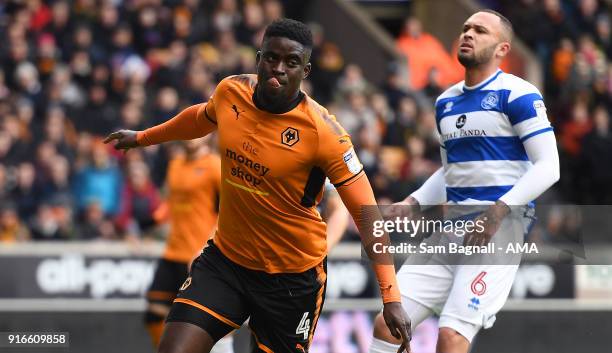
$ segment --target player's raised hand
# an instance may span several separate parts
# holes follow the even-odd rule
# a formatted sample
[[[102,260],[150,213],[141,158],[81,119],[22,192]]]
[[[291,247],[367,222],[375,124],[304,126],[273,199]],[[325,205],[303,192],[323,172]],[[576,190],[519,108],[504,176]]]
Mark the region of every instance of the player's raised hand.
[[[109,143],[114,140],[118,140],[114,147],[117,150],[127,150],[131,148],[134,148],[139,146],[137,142],[137,131],[129,130],[120,130],[110,134],[103,140],[104,144]]]
[[[398,353],[406,352],[410,353],[411,329],[411,322],[407,314],[399,302],[392,302],[384,304],[383,315],[384,320],[392,335],[396,338],[402,340]]]

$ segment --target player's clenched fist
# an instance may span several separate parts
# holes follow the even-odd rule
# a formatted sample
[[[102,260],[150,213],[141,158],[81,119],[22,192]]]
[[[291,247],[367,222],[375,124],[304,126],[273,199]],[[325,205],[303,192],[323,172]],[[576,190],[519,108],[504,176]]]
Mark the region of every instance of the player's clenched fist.
[[[397,353],[405,352],[410,353],[411,329],[411,321],[399,302],[389,302],[384,305],[383,312],[383,318],[391,333],[396,339],[401,339],[402,341]]]
[[[110,134],[105,138],[104,143],[108,143],[114,140],[117,140],[117,142],[114,146],[115,149],[119,150],[123,149],[126,150],[130,148],[138,147],[137,138],[137,131],[127,130],[120,130]]]
[[[418,201],[411,196],[409,196],[404,200],[393,204],[388,206],[381,207],[382,213],[383,218],[386,220],[398,218],[413,218],[417,212],[416,211],[419,207]]]

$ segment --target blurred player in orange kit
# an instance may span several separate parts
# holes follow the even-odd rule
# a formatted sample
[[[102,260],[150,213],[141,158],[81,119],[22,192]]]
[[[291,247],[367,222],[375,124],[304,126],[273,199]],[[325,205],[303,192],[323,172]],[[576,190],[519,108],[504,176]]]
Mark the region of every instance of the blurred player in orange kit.
[[[187,279],[190,263],[201,251],[207,241],[213,234],[217,222],[220,181],[220,157],[213,153],[209,146],[208,137],[183,142],[182,147],[184,152],[170,162],[167,174],[167,186],[169,194],[166,203],[155,212],[155,219],[160,220],[168,220],[170,224],[170,231],[163,257],[159,260],[152,285],[147,293],[148,306],[145,315],[146,325],[155,346],[159,345],[165,319],[182,283]],[[215,347],[214,352],[233,353],[231,336],[221,340]]]
[[[194,139],[218,130],[221,159],[221,180],[218,230],[203,252],[194,262],[190,272],[171,308],[160,344],[159,353],[208,353],[217,341],[249,319],[249,325],[256,343],[255,352],[308,352],[323,304],[326,285],[327,234],[325,224],[316,208],[321,197],[326,176],[334,186],[358,226],[367,251],[374,241],[368,227],[379,213],[364,211],[363,206],[376,205],[372,189],[354,150],[349,136],[329,112],[300,90],[301,82],[311,71],[312,32],[302,22],[281,18],[266,27],[261,50],[257,54],[257,75],[237,75],[223,79],[208,102],[189,107],[167,122],[143,131],[121,130],[108,135],[106,143],[117,140],[115,149],[126,149],[177,140]],[[403,341],[401,349],[409,350],[410,320],[402,308],[392,260],[386,256],[373,263],[384,304],[383,315],[391,333]]]

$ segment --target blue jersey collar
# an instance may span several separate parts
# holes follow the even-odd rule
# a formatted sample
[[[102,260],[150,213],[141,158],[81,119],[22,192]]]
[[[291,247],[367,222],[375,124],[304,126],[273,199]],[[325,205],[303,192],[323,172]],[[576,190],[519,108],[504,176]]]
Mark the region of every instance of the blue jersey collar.
[[[465,85],[465,80],[463,86],[463,91],[465,92],[476,91],[484,87],[496,79],[503,71],[499,68],[496,72],[482,82],[473,86],[469,86]]]

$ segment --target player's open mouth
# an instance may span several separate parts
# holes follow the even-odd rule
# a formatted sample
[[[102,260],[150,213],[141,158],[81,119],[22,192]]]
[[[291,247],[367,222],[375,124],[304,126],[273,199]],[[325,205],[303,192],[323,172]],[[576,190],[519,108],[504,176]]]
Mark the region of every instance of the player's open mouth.
[[[459,48],[462,49],[473,49],[473,45],[468,43],[462,43]]]

